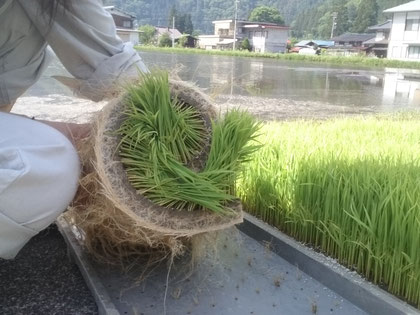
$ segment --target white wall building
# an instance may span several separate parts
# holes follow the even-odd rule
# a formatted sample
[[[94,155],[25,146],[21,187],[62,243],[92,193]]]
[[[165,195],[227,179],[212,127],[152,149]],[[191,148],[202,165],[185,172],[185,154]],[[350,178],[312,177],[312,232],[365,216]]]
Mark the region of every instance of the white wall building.
[[[208,35],[201,35],[198,37],[199,41],[198,44],[199,48],[208,50],[215,49],[223,49],[227,48],[230,49],[233,47],[234,37],[234,20],[221,20],[213,21],[214,27],[214,34]],[[243,37],[243,35],[241,32],[242,28],[240,26],[246,21],[237,20],[236,42],[238,43]]]
[[[239,48],[239,44],[243,39],[248,38],[254,51],[263,53],[265,52],[284,53],[287,48],[287,43],[289,31],[289,27],[285,26],[281,26],[273,23],[263,23],[237,20],[236,31],[236,48]],[[199,47],[203,49],[230,49],[233,47],[234,37],[234,20],[221,20],[217,21],[213,21],[215,33],[211,35],[203,35],[199,36]]]
[[[139,35],[141,32],[136,29],[134,24],[136,17],[133,15],[119,9],[114,6],[107,6],[103,8],[109,12],[112,16],[116,26],[116,30],[117,34],[123,42],[130,42],[134,45],[139,45]]]
[[[282,53],[286,52],[287,48],[288,32],[289,28],[284,26],[275,25],[264,23],[259,23],[255,24],[247,24],[243,26],[244,32],[250,41],[250,43],[254,51],[264,53],[268,52],[277,53]]]
[[[140,41],[139,40],[139,36],[141,32],[138,30],[121,29],[123,28],[119,29],[117,29],[117,34],[121,39],[124,42],[130,42],[134,45],[139,45]]]
[[[396,7],[385,10],[384,12],[393,14],[392,26],[390,36],[388,50],[388,59],[394,59],[403,60],[420,61],[420,0],[416,0]]]

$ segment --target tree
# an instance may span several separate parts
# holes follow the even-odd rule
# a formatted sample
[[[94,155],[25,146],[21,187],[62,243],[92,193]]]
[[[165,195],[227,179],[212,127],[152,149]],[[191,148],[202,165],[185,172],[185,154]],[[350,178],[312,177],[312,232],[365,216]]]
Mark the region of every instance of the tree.
[[[185,31],[185,15],[181,15],[177,14],[175,18],[175,27],[180,33],[184,33]]]
[[[192,33],[194,29],[192,21],[191,14],[177,14],[175,18],[175,26],[181,33],[192,34]]]
[[[360,2],[357,12],[357,15],[353,25],[352,31],[359,33],[363,32],[370,26],[377,24],[378,10],[379,9],[376,0],[364,0]]]
[[[350,28],[349,14],[348,9],[345,4],[345,3],[341,2],[336,8],[337,15],[337,19],[336,21],[337,25],[334,34],[336,36],[338,36],[347,32]]]
[[[242,50],[246,50],[250,51],[251,50],[251,46],[248,38],[246,38],[242,41],[241,46],[241,48]]]
[[[139,38],[141,43],[146,45],[148,44],[152,44],[154,41],[154,37],[156,30],[154,26],[150,25],[144,25],[140,27],[139,26],[139,31],[141,31],[140,35],[139,33]]]
[[[249,17],[249,21],[274,23],[282,25],[284,24],[284,20],[280,14],[279,10],[273,7],[263,6],[259,6],[254,9],[251,13]]]
[[[175,23],[177,20],[177,15],[178,15],[175,3],[171,8],[169,12],[168,18],[168,22],[167,26],[168,28],[172,28],[173,24],[173,19],[175,16]]]
[[[181,47],[185,47],[187,45],[188,41],[188,38],[184,33],[183,36],[178,39],[178,46]]]
[[[322,37],[323,38],[329,38],[331,34],[332,24],[332,17],[330,12],[327,12],[318,20],[316,32],[317,35]]]
[[[193,30],[194,30],[194,26],[193,26],[191,14],[180,14],[177,10],[175,5],[173,5],[170,10],[169,12],[168,21],[168,27],[171,28],[173,27],[173,18],[175,18],[175,27],[179,32],[183,33],[192,34]]]
[[[214,32],[213,20],[228,19],[232,19],[234,15],[235,1],[217,0],[104,0],[105,5],[114,5],[123,10],[137,16],[139,25],[149,24],[172,27],[172,16],[170,12],[174,4],[178,14],[191,14],[191,18],[195,29],[199,30],[201,34],[210,34]],[[278,8],[282,16],[287,24],[292,24],[292,31],[294,36],[303,37],[310,39],[312,36],[316,37],[321,36],[317,33],[319,20],[327,13],[338,12],[338,10],[333,6],[342,3],[346,6],[348,12],[348,16],[351,26],[345,32],[349,31],[357,15],[357,8],[359,4],[368,0],[240,0],[240,4],[238,14],[239,19],[247,19],[251,11],[258,6],[263,6]],[[379,7],[378,12],[398,5],[411,0],[376,0]],[[389,16],[379,14],[380,21],[385,21]],[[186,25],[185,33],[190,33]]]
[[[159,39],[159,47],[171,47],[172,45],[172,40],[169,34],[170,33],[165,33],[161,35]]]
[[[354,22],[357,16],[357,9],[356,5],[352,4],[351,4],[347,6],[349,22],[351,23]]]
[[[191,35],[194,31],[194,26],[193,26],[191,14],[186,14],[184,17],[185,23],[184,21],[185,30],[184,28],[183,33],[189,34]]]

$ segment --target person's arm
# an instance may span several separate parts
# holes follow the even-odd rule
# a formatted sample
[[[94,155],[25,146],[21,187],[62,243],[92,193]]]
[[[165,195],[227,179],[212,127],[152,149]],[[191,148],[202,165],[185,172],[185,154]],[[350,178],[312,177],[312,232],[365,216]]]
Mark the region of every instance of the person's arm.
[[[50,126],[56,129],[66,136],[74,145],[80,140],[81,140],[89,136],[91,132],[92,128],[92,124],[80,124],[61,122],[49,121],[45,121],[41,120],[39,121]]]
[[[9,105],[1,106],[0,108],[0,112],[6,112],[6,113],[10,112],[14,104],[7,104]]]
[[[42,123],[46,124],[56,129],[66,136],[74,145],[76,142],[89,136],[91,132],[92,126],[91,124],[79,124],[53,121],[37,120]],[[9,113],[11,110],[14,104],[10,104],[8,105],[0,107],[0,112],[4,112]],[[28,119],[32,119],[29,116]]]
[[[127,81],[131,81],[138,78],[138,71],[149,72],[131,43],[125,43],[117,36],[115,24],[110,13],[103,8],[101,0],[68,0],[65,9],[60,4],[55,15],[52,19],[48,14],[40,14],[40,1],[17,0],[20,4],[33,24],[51,47],[65,67],[78,81],[74,81],[61,79],[60,81],[73,88],[77,94],[98,102],[109,95],[113,96],[113,91],[120,88]]]

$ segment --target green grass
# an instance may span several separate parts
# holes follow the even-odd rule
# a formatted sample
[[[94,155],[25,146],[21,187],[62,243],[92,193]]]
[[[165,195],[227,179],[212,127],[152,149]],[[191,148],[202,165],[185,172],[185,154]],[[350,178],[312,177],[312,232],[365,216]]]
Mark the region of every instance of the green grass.
[[[129,88],[125,101],[127,102],[126,117],[118,133],[121,137],[120,154],[130,182],[137,191],[143,194],[156,204],[161,206],[187,210],[205,209],[223,214],[229,214],[229,203],[235,199],[234,192],[235,183],[241,165],[257,147],[249,144],[259,127],[252,116],[244,112],[236,111],[229,112],[223,119],[213,123],[212,141],[207,163],[201,172],[195,172],[188,167],[188,163],[200,153],[207,137],[203,122],[197,111],[193,107],[171,98],[167,72],[157,72],[150,74],[144,74],[140,83]]]
[[[327,121],[304,121],[277,123],[268,123],[262,130],[263,134],[259,139],[264,145],[246,166],[237,191],[243,201],[246,210],[290,235],[337,259],[342,264],[357,271],[375,283],[384,286],[391,292],[420,307],[420,112],[376,117],[339,119]]]
[[[174,48],[150,46],[136,46],[137,49],[143,51],[155,51],[171,53],[196,54],[215,55],[247,57],[257,57],[300,62],[311,62],[329,64],[366,67],[387,68],[395,68],[420,69],[420,62],[414,61],[403,61],[356,56],[350,57],[336,56],[320,55],[322,56],[301,55],[297,54],[259,53],[246,51],[216,50],[209,50],[186,48]]]

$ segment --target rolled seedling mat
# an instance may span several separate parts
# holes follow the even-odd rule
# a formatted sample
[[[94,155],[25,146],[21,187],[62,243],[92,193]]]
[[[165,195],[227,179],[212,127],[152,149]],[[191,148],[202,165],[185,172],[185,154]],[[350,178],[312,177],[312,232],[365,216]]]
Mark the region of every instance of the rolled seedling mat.
[[[229,228],[243,221],[242,207],[239,200],[231,200],[229,204],[230,213],[222,214],[202,209],[191,211],[159,206],[134,188],[130,182],[119,154],[121,137],[117,132],[126,117],[126,94],[109,103],[97,117],[93,134],[81,147],[79,151],[85,174],[80,181],[80,188],[73,206],[69,212],[68,218],[80,229],[85,247],[98,259],[110,263],[138,255],[156,254],[167,257],[183,253],[188,246],[194,243],[193,237]],[[198,173],[205,167],[212,140],[212,122],[217,116],[214,107],[205,95],[194,86],[185,82],[170,80],[169,84],[171,97],[195,109],[201,118],[205,132],[204,144],[200,152],[186,166]]]

